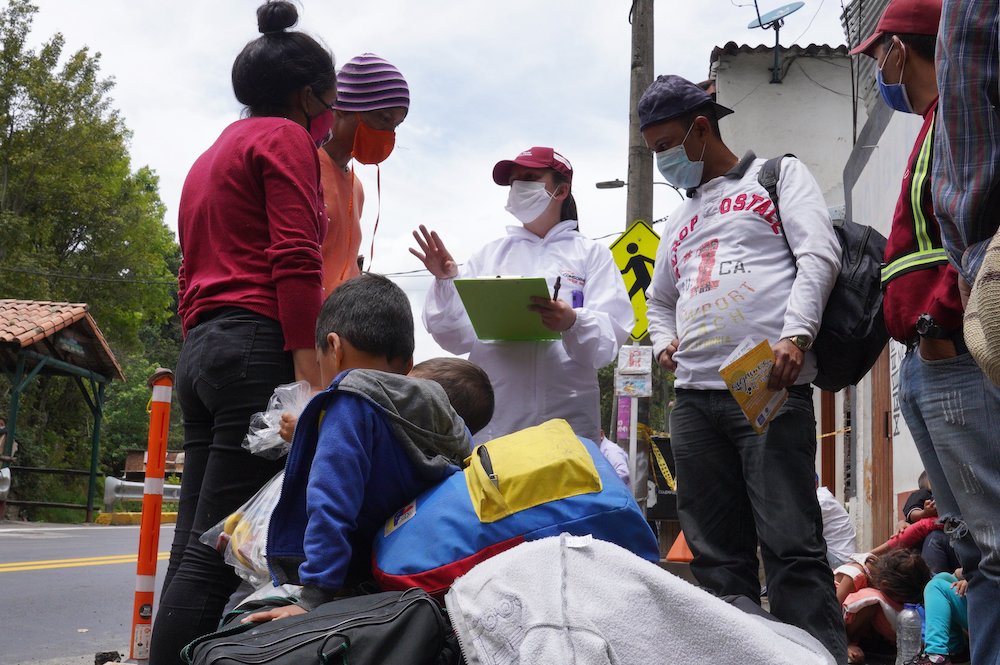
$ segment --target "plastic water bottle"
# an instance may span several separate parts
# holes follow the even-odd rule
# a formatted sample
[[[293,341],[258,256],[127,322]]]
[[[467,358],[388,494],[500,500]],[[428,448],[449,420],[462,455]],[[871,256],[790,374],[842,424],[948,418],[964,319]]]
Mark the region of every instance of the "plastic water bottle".
[[[907,603],[898,615],[897,621],[896,644],[897,650],[896,665],[903,665],[921,652],[921,621],[916,604]]]

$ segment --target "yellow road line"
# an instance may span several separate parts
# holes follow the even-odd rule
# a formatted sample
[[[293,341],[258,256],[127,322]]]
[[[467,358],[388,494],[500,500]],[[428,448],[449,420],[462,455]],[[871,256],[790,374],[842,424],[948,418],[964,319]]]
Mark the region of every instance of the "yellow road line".
[[[132,563],[136,563],[138,555],[109,555],[100,557],[84,557],[72,559],[65,559],[13,562],[0,565],[0,573],[66,568]],[[158,552],[156,560],[165,560],[169,558],[169,552]]]

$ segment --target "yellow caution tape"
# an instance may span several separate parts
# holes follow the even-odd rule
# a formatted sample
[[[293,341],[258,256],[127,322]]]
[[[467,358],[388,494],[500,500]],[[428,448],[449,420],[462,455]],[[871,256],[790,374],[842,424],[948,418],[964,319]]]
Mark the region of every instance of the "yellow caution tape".
[[[853,429],[849,426],[844,428],[830,432],[824,433],[817,435],[817,440],[836,436],[842,434],[850,433]]]
[[[647,425],[640,423],[638,429],[638,434],[648,446],[665,481],[669,490],[676,491],[676,482],[670,471],[662,452],[657,445],[653,444],[651,437],[651,430]]]
[[[655,460],[667,484],[668,488],[672,491],[676,491],[676,484],[674,478],[670,472],[662,453],[657,446],[653,445],[651,448]]]

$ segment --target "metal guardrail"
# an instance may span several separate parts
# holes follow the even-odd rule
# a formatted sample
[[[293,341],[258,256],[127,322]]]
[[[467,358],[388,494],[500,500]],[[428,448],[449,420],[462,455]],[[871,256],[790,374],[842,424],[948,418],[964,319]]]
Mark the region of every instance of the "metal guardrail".
[[[104,494],[104,511],[110,513],[114,512],[114,504],[116,500],[133,501],[142,501],[145,490],[145,482],[128,481],[106,476]],[[179,501],[180,485],[170,484],[163,484],[163,500]],[[146,482],[152,482],[156,479],[150,479]]]
[[[73,503],[42,500],[12,499],[8,498],[4,500],[7,505],[37,508],[56,508],[82,510],[86,512],[86,522],[91,521],[93,506],[92,499],[88,488],[87,501],[84,503]],[[58,475],[70,478],[75,477],[91,477],[91,471],[80,469],[65,469],[45,467],[31,467],[14,465],[7,468],[13,476],[14,473],[23,474]]]

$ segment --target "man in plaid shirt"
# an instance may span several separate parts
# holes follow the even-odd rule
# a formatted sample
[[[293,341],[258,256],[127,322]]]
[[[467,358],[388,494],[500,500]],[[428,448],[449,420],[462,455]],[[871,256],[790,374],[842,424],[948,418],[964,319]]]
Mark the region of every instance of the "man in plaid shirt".
[[[993,1],[944,0],[936,50],[938,87],[940,96],[934,152],[934,207],[941,226],[944,244],[965,283],[966,294],[978,271],[988,243],[1000,225],[1000,160],[1000,52],[997,45],[1000,40],[1000,3]]]
[[[934,149],[933,196],[935,213],[940,225],[943,243],[959,273],[959,285],[964,303],[983,261],[988,244],[1000,226],[1000,66],[1000,4],[995,0],[944,0],[936,50],[937,79],[940,97]],[[978,562],[961,557],[968,579],[970,648],[973,663],[1000,664],[1000,538],[1000,514],[997,509],[997,468],[1000,464],[1000,437],[994,435],[986,446],[970,445],[970,440],[948,452],[948,460],[942,460],[943,471],[955,493],[963,520],[945,527],[957,538],[967,528],[982,555]],[[982,372],[974,382],[963,381],[944,396],[955,409],[944,408],[937,417],[967,427],[979,421],[994,433],[1000,425],[1000,414],[970,408],[979,394],[996,388]]]

